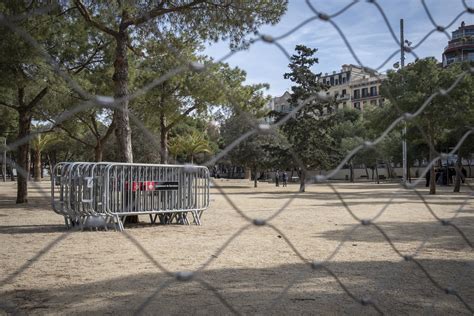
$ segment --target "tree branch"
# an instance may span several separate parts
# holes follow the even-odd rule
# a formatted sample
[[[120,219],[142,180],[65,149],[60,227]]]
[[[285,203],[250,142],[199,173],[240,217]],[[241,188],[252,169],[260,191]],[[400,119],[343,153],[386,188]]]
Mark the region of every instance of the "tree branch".
[[[18,103],[20,108],[24,106],[24,89],[25,88],[21,87],[19,88],[18,89]]]
[[[90,117],[92,124],[93,130],[94,128],[94,135],[98,138],[100,138],[100,135],[96,119],[95,114],[96,113],[90,113],[89,117]]]
[[[70,131],[61,124],[57,124],[56,126],[66,132],[68,136],[74,140],[75,140],[83,144],[88,147],[95,148],[95,146],[88,143],[81,139],[77,137]]]
[[[96,133],[93,127],[93,126],[90,125],[86,120],[81,117],[77,115],[76,114],[76,118],[84,124],[92,133],[96,138],[99,138],[100,134],[99,136],[98,133]]]
[[[107,130],[105,135],[100,139],[101,143],[105,143],[108,139],[113,133],[115,129],[116,123],[115,125],[115,120],[113,119],[110,125]]]
[[[48,91],[48,87],[45,87],[37,94],[35,98],[26,105],[26,109],[30,110],[36,106],[47,93]]]
[[[15,106],[7,103],[3,101],[0,100],[0,105],[2,105],[9,108],[16,110],[18,110],[18,107]]]
[[[169,13],[176,12],[180,12],[193,7],[206,1],[207,0],[195,0],[187,4],[176,7],[167,8],[163,8],[165,1],[162,1],[158,6],[146,13],[134,19],[128,20],[123,23],[125,27],[132,25],[139,25],[144,23],[156,17]]]
[[[175,120],[166,126],[166,131],[168,131],[175,125],[193,111],[198,108],[198,105],[196,104],[189,108],[178,116]]]
[[[140,57],[144,57],[145,55],[141,52],[137,51],[127,40],[127,46],[136,56]]]
[[[107,45],[110,43],[106,42],[106,43],[102,43],[98,46],[96,48],[93,53],[89,56],[85,62],[79,65],[77,65],[68,69],[68,71],[72,71],[75,73],[73,74],[78,74],[83,70],[89,65],[98,61],[93,58],[99,53],[99,51]]]
[[[89,24],[102,31],[106,33],[115,37],[118,37],[119,33],[96,21],[92,19],[92,18],[88,10],[83,3],[79,0],[74,0],[74,2],[77,8],[80,13]]]

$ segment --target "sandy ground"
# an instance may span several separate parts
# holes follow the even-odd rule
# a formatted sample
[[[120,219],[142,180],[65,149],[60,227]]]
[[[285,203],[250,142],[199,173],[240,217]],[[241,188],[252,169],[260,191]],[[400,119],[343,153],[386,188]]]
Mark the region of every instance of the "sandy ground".
[[[375,308],[356,302],[362,299],[371,299],[385,314],[472,314],[455,295],[448,295],[433,284],[454,289],[466,304],[474,309],[474,251],[457,231],[436,221],[420,198],[410,191],[395,192],[400,188],[395,184],[334,184],[349,208],[360,218],[372,218],[392,199],[388,207],[375,221],[402,254],[416,254],[415,258],[432,278],[433,283],[415,262],[404,261],[375,227],[358,225],[331,188],[325,185],[311,185],[305,194],[297,194],[297,184],[284,188],[262,182],[256,190],[250,182],[242,180],[217,180],[226,196],[215,189],[211,189],[211,206],[202,216],[203,226],[155,225],[146,224],[147,217],[140,217],[144,224],[126,229],[125,233],[110,231],[67,231],[62,218],[51,211],[49,204],[49,182],[31,188],[29,206],[14,205],[15,183],[0,183],[0,314],[177,314],[220,315],[235,312],[242,314],[377,314]],[[474,242],[474,202],[468,193],[453,194],[452,187],[440,188],[437,196],[427,196],[425,187],[419,187],[432,210],[442,219],[457,216],[453,221],[470,242]],[[254,226],[235,210],[232,203],[248,218],[265,219],[285,208],[265,226]],[[197,271],[189,281],[177,280],[175,272]],[[323,263],[312,268],[309,262]],[[351,298],[344,288],[356,299]]]

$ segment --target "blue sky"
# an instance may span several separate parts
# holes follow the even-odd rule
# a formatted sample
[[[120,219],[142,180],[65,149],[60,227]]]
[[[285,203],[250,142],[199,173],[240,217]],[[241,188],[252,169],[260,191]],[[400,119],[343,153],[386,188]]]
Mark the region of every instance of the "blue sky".
[[[360,60],[366,67],[378,68],[398,47],[381,15],[374,4],[361,0],[346,11],[333,19],[345,35]],[[325,73],[339,70],[342,64],[357,63],[335,28],[329,23],[316,19],[303,26],[290,35],[278,41],[291,56],[296,45],[301,44],[318,49],[319,64],[313,71]],[[230,65],[239,67],[247,72],[247,83],[270,83],[270,89],[266,92],[273,96],[279,96],[292,85],[290,81],[283,79],[283,75],[288,69],[288,59],[275,45],[258,41],[247,50],[239,52],[226,60]],[[386,15],[397,37],[399,36],[399,19],[404,18],[405,37],[416,46],[434,27],[425,11],[421,0],[378,0]],[[275,37],[284,34],[314,15],[304,0],[289,0],[288,10],[277,25],[260,27],[260,33]],[[434,20],[438,25],[447,26],[465,9],[461,0],[424,0]],[[434,32],[414,51],[420,58],[433,56],[440,60],[442,52],[448,41],[446,34]],[[353,1],[350,0],[310,0],[316,10],[332,15]],[[205,54],[218,59],[229,53],[228,42],[219,42],[206,47]],[[468,24],[474,24],[474,14],[465,13],[447,30],[450,35],[464,20]],[[383,72],[392,67],[393,63],[399,60],[401,54],[397,54],[379,71]],[[464,0],[467,5],[474,7],[474,0]],[[406,64],[415,58],[408,54]]]

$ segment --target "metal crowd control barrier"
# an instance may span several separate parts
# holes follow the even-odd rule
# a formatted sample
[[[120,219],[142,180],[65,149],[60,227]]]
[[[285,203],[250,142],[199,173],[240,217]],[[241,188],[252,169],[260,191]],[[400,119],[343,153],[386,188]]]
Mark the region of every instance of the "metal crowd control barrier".
[[[80,162],[61,162],[54,167],[51,179],[52,208],[58,214],[64,216],[66,227],[78,226],[101,227],[106,228],[111,225],[121,230],[125,229],[123,224],[127,216],[136,215],[149,215],[150,220],[153,224],[158,221],[163,224],[177,223],[182,224],[189,224],[189,214],[195,224],[200,225],[202,213],[209,205],[209,172],[206,167],[196,166],[166,165],[114,163],[106,162],[98,163]]]

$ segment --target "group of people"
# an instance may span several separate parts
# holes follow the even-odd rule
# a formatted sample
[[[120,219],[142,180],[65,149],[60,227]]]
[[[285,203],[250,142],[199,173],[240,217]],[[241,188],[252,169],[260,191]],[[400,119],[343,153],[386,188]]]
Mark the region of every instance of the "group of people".
[[[275,183],[278,188],[280,185],[280,177],[281,177],[283,187],[287,187],[288,179],[288,175],[285,171],[280,175],[280,174],[279,170],[276,170],[275,177]]]
[[[435,168],[435,176],[436,176],[435,180],[436,184],[441,185],[449,185],[453,183],[453,180],[456,175],[456,171],[454,167],[450,167],[446,170],[445,166],[442,168]],[[464,183],[467,176],[467,172],[465,168],[463,166],[461,169],[461,179],[462,183]],[[425,174],[426,182],[426,187],[429,187],[431,173],[429,171]]]

